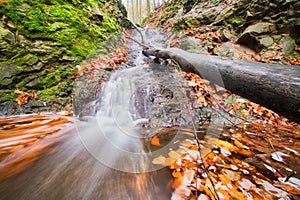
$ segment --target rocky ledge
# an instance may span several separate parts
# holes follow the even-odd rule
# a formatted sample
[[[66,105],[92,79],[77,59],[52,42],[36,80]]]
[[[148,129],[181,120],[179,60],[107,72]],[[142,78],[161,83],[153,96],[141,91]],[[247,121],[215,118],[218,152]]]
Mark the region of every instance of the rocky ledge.
[[[116,0],[104,1],[104,0],[80,2],[81,1],[28,1],[30,0],[18,1],[8,0],[6,1],[0,1],[0,107],[0,116],[23,113],[27,113],[49,111],[57,111],[67,107],[72,108],[72,99],[71,95],[74,87],[74,80],[72,76],[75,72],[85,61],[98,57],[99,54],[106,54],[112,51],[120,42],[118,35],[121,31],[121,27],[126,24],[126,12],[122,6],[118,4]],[[13,91],[18,90],[29,92],[36,92],[37,96],[33,101],[19,108],[15,100],[17,96]]]

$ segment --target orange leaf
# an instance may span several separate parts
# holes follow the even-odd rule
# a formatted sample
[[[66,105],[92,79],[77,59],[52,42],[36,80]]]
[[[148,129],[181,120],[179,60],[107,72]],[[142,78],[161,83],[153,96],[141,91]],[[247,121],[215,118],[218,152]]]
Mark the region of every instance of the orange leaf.
[[[276,181],[274,185],[277,187],[279,187],[284,190],[292,194],[296,195],[300,195],[300,190],[295,187],[292,186],[284,182],[280,182]]]
[[[15,90],[15,94],[19,94],[22,96],[17,97],[16,100],[19,107],[20,107],[25,104],[29,102],[37,96],[37,94],[35,92],[29,93],[18,90]]]
[[[156,136],[154,136],[151,141],[151,144],[155,146],[160,146],[160,142],[158,137]]]
[[[172,176],[176,178],[183,176],[182,175],[180,171],[175,170],[172,172]]]

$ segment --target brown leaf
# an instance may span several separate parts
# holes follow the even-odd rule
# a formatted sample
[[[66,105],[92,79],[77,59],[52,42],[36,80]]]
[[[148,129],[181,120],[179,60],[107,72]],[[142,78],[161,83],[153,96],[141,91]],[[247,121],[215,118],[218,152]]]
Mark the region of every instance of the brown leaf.
[[[34,99],[37,95],[35,92],[29,93],[18,90],[15,90],[15,94],[19,94],[22,96],[17,97],[16,100],[19,107],[20,107],[25,104],[29,102]]]
[[[156,136],[154,136],[151,141],[151,144],[155,146],[160,146],[160,142],[158,137]]]

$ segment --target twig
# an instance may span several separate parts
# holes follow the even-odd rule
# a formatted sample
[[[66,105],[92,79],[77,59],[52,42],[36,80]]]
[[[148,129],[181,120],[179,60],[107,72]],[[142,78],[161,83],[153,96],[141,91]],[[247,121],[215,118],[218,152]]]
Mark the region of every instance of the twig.
[[[186,101],[187,108],[190,116],[191,118],[193,128],[194,132],[194,136],[196,140],[198,148],[199,156],[203,165],[204,170],[207,175],[207,176],[213,187],[213,191],[211,191],[213,195],[214,195],[217,200],[219,200],[219,197],[216,191],[216,189],[212,179],[209,173],[209,172],[205,166],[203,157],[201,151],[201,146],[200,141],[197,134],[196,126],[194,121],[193,116],[190,109],[188,105],[188,98],[187,98],[185,89],[183,87],[183,93],[185,97]],[[198,197],[198,190],[196,190],[196,197]],[[197,186],[197,180],[196,182],[196,188]]]
[[[147,45],[141,42],[140,42],[129,36],[127,36],[125,37],[131,40],[144,47],[148,49],[154,48],[150,45]]]

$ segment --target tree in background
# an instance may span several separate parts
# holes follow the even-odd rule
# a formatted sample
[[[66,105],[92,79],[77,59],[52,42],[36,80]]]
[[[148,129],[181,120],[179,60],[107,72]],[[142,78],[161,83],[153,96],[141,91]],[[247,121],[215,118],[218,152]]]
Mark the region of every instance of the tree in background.
[[[141,23],[144,18],[149,17],[152,10],[153,10],[160,5],[165,2],[162,0],[120,0],[126,7],[126,8],[128,12],[128,18],[134,22],[137,23]]]

